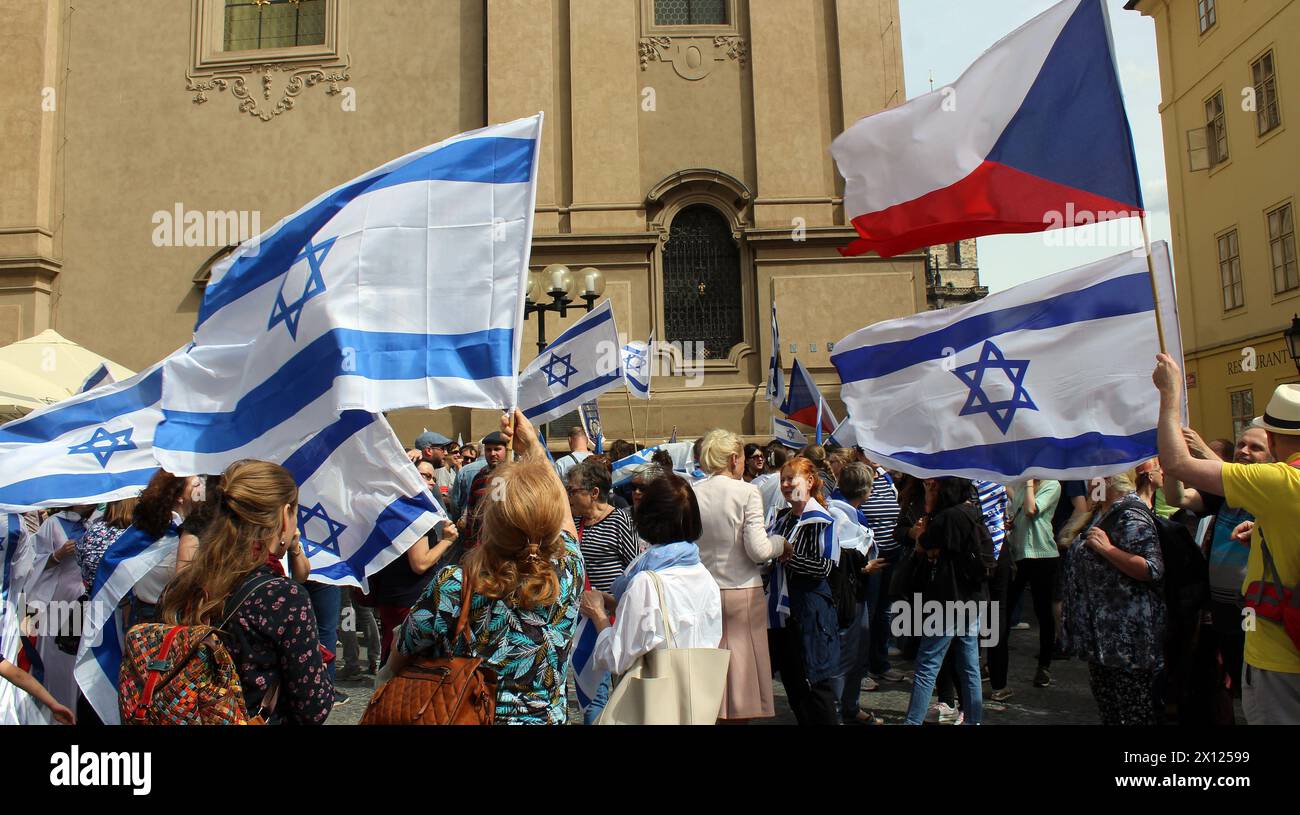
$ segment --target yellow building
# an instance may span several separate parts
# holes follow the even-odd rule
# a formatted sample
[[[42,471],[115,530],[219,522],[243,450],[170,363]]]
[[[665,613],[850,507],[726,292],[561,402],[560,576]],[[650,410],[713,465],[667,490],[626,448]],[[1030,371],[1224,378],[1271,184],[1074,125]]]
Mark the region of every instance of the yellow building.
[[[779,309],[786,368],[795,350],[842,416],[830,344],[864,325],[927,308],[927,252],[892,258],[842,258],[835,250],[855,237],[843,214],[841,181],[826,148],[854,120],[904,100],[898,0],[140,0],[130,3],[0,0],[5,45],[0,51],[0,276],[0,345],[52,327],[71,339],[138,370],[188,341],[210,266],[243,237],[258,233],[323,192],[395,157],[462,131],[546,111],[532,266],[594,267],[604,272],[618,327],[631,340],[654,336],[699,349],[701,376],[657,377],[651,402],[635,404],[638,437],[692,436],[716,425],[767,435],[772,411],[763,397],[770,340],[767,316],[774,297]],[[491,411],[395,416],[398,432],[407,441],[423,426],[469,440],[497,426]],[[622,393],[600,399],[607,437],[631,437]],[[525,327],[523,362],[535,355],[536,318]],[[546,324],[551,339],[582,312]],[[974,292],[968,280],[946,296],[959,299]]]
[[[1300,184],[1300,129],[1290,120],[1300,115],[1300,4],[1292,0],[1131,0],[1126,6],[1154,19],[1161,75],[1163,124],[1181,324],[1185,348],[1192,425],[1208,438],[1235,436],[1252,417],[1261,413],[1279,383],[1300,381],[1281,334],[1300,310],[1300,270],[1296,254],[1295,207]]]

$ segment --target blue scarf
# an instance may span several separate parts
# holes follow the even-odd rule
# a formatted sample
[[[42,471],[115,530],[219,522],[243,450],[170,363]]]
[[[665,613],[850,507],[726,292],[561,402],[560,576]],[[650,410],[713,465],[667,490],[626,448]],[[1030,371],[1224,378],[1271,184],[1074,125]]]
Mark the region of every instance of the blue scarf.
[[[698,546],[693,542],[678,542],[652,546],[628,566],[626,571],[613,584],[612,593],[617,600],[621,599],[632,579],[643,571],[660,571],[677,566],[699,565],[700,561]]]

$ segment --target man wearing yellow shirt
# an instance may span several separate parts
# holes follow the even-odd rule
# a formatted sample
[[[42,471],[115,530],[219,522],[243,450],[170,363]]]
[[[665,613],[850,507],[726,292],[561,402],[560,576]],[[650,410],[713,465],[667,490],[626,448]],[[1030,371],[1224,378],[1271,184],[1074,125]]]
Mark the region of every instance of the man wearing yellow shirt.
[[[1243,593],[1251,583],[1263,579],[1263,555],[1258,540],[1266,540],[1283,586],[1295,588],[1300,581],[1300,470],[1294,465],[1300,464],[1300,385],[1284,384],[1275,389],[1262,420],[1275,463],[1246,465],[1193,458],[1181,431],[1181,370],[1172,358],[1160,353],[1152,379],[1160,393],[1158,442],[1161,465],[1167,474],[1199,490],[1223,496],[1228,504],[1254,514],[1256,522]],[[1249,724],[1300,724],[1300,653],[1281,624],[1258,616],[1246,630],[1245,663],[1242,679],[1242,701]]]

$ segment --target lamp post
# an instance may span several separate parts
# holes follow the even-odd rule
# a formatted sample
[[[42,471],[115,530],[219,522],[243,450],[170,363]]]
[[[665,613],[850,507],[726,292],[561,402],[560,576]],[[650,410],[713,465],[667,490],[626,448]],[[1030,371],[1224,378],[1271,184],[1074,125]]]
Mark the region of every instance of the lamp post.
[[[1297,367],[1297,371],[1300,372],[1300,315],[1293,315],[1293,321],[1289,329],[1283,332],[1289,353],[1293,361]]]
[[[583,268],[575,274],[564,264],[552,264],[539,273],[529,272],[526,292],[525,313],[526,320],[534,314],[538,315],[538,339],[537,344],[539,356],[547,346],[545,322],[547,312],[555,312],[564,317],[577,299],[581,299],[586,312],[592,312],[597,300],[604,295],[605,283],[603,273],[592,267]]]

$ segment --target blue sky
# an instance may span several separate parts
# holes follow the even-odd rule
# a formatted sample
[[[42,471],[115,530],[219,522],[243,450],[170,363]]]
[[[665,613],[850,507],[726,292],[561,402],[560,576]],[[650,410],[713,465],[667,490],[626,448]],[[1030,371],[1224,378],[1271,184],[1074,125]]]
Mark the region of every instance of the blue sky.
[[[955,81],[966,68],[999,39],[1054,4],[1057,0],[901,0],[901,26],[908,99],[929,92],[931,74],[937,89]],[[1118,62],[1135,144],[1152,240],[1169,239],[1170,229],[1162,134],[1159,114],[1160,90],[1153,20],[1123,9],[1124,0],[1107,0]],[[1114,255],[1133,245],[1142,245],[1135,219],[1133,229],[1103,225],[1068,230],[1054,238],[1072,241],[1077,245],[1047,245],[1044,234],[995,236],[979,239],[981,282],[995,292],[1044,275]],[[1105,246],[1087,245],[1108,240]]]

